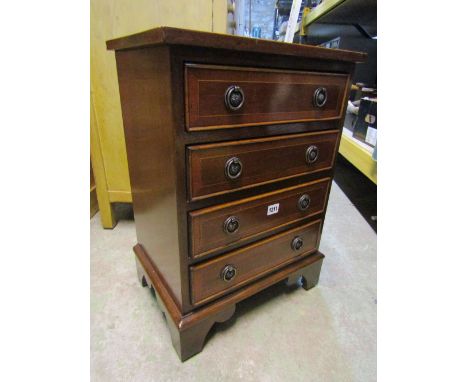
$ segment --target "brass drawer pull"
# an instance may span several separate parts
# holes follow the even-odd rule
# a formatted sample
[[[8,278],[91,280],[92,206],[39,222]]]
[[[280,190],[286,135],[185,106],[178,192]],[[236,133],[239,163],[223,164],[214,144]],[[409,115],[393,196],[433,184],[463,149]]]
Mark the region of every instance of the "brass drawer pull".
[[[303,239],[300,237],[298,236],[294,238],[291,243],[291,248],[295,251],[299,251],[303,246]]]
[[[224,280],[222,281],[228,282],[234,279],[237,273],[237,269],[232,265],[227,265],[222,269],[220,277]]]
[[[317,146],[313,145],[312,145],[308,147],[306,151],[306,161],[308,165],[312,164],[317,161],[319,153],[319,150]]]
[[[308,209],[310,205],[311,201],[310,197],[308,194],[304,194],[299,198],[298,202],[298,206],[299,210],[304,211]]]
[[[243,91],[239,86],[232,85],[227,88],[227,89],[225,93],[225,104],[228,109],[233,111],[237,111],[238,110],[243,106],[245,98]]]
[[[224,227],[224,232],[228,234],[233,234],[237,232],[239,228],[240,224],[238,218],[234,216],[229,216],[224,222],[223,229]]]
[[[232,180],[236,179],[241,175],[242,171],[242,163],[239,158],[235,157],[233,157],[226,161],[225,168],[225,174],[227,178]]]
[[[319,88],[314,91],[313,103],[315,107],[317,107],[321,108],[322,107],[326,104],[327,100],[328,97],[326,88],[322,87]]]

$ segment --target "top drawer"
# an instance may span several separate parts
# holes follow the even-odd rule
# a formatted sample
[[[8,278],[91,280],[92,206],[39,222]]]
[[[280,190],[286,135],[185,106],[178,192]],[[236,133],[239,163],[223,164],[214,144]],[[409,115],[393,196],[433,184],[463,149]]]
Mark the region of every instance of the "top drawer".
[[[347,87],[349,76],[344,74],[318,73],[300,71],[272,70],[265,69],[186,64],[185,71],[185,87],[186,127],[188,131],[195,131],[277,123],[340,119],[344,105],[344,97]]]

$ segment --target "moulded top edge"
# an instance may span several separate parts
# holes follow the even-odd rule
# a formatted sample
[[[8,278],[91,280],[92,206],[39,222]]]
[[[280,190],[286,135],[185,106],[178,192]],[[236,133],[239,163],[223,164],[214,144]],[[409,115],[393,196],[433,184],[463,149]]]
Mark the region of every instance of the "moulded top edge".
[[[282,42],[207,32],[167,27],[159,27],[150,30],[120,38],[110,40],[106,42],[107,49],[112,50],[122,50],[139,48],[158,45],[180,45],[232,50],[281,55],[286,55],[328,60],[355,62],[364,62],[367,57],[367,53],[320,47],[316,46]]]

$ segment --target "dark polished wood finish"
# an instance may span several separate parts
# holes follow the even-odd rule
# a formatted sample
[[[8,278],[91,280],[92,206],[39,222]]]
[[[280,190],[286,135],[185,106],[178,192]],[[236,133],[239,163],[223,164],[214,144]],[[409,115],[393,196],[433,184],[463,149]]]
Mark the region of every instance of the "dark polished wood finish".
[[[221,34],[182,29],[170,27],[160,27],[154,29],[124,37],[107,41],[107,48],[111,50],[119,50],[139,48],[160,45],[177,45],[194,46],[204,48],[224,49],[243,52],[263,53],[276,55],[279,54],[312,58],[316,59],[346,61],[353,62],[364,62],[368,54],[359,52],[340,50],[333,50],[320,47],[313,47],[309,45],[291,44],[280,43],[275,41],[237,37]]]
[[[192,297],[195,306],[221,296],[278,268],[307,255],[317,250],[321,221],[319,220],[268,238],[211,260],[191,267]],[[235,268],[237,273],[235,277],[229,281],[223,280],[220,275],[227,264]],[[292,243],[296,237],[303,240],[302,246],[297,250],[293,248]]]
[[[189,131],[235,127],[251,125],[265,125],[274,123],[297,122],[332,119],[340,119],[345,105],[344,96],[349,75],[305,72],[295,71],[220,66],[212,65],[193,65],[187,64],[185,68],[186,88],[186,126]],[[244,95],[244,102],[238,110],[229,110],[225,104],[225,92],[232,85],[240,86]],[[314,106],[313,101],[315,91],[324,86],[327,90],[327,100],[322,107]]]
[[[108,42],[108,49],[115,49],[138,244],[134,248],[140,282],[154,289],[159,303],[167,319],[174,347],[183,361],[201,350],[207,333],[214,324],[229,319],[234,312],[236,303],[273,284],[288,279],[290,284],[300,278],[307,289],[317,284],[323,257],[318,248],[342,125],[344,106],[348,97],[355,64],[365,58],[365,54],[300,45],[181,30],[164,27]],[[302,205],[309,206],[302,211],[297,205],[303,194],[309,195]],[[230,99],[224,94],[228,83],[233,86]],[[269,102],[262,98],[265,91],[274,96]],[[237,110],[238,101],[243,99],[244,104]]]
[[[316,181],[240,200],[190,212],[191,244],[191,253],[193,257],[199,258],[221,250],[226,250],[273,230],[301,221],[324,211],[326,198],[331,182],[329,177]],[[224,224],[230,216],[237,217],[239,228],[234,233],[224,231]],[[305,194],[310,202],[306,208],[300,208],[299,201]],[[280,205],[278,212],[269,214],[268,206]]]
[[[286,283],[289,286],[297,285],[299,280],[304,289],[308,290],[312,288],[317,285],[319,280],[323,258],[317,261],[310,265],[292,274],[287,278]]]
[[[177,200],[175,189],[176,173],[173,166],[176,154],[171,119],[171,94],[169,48],[161,46],[151,49],[116,52],[123,120],[125,128],[125,137],[129,168],[136,228],[138,242],[143,245],[164,276],[179,306],[182,300],[181,289],[180,261],[178,254],[179,239],[178,241]]]
[[[291,264],[258,280],[254,283],[245,286],[228,295],[224,299],[216,301],[185,315],[180,311],[156,266],[151,260],[141,245],[136,245],[133,250],[136,256],[137,274],[142,286],[151,288],[155,293],[158,303],[166,318],[170,332],[173,345],[181,360],[184,361],[202,350],[207,333],[216,322],[223,322],[230,318],[235,312],[235,304],[283,280],[289,281],[291,276],[296,281],[299,277],[304,279],[303,288],[309,289],[317,284],[324,255],[318,251]]]
[[[293,177],[297,177],[332,168],[339,140],[339,131],[324,132],[275,137],[252,140],[245,140],[205,145],[189,146],[188,151],[189,168],[188,173],[190,189],[190,199],[194,200],[209,197],[214,195],[257,186],[267,183],[275,182]],[[228,179],[225,174],[225,166],[227,161],[234,156],[242,161],[242,172],[237,179]],[[318,154],[316,160],[310,164],[306,160],[307,149],[314,144],[318,149]]]

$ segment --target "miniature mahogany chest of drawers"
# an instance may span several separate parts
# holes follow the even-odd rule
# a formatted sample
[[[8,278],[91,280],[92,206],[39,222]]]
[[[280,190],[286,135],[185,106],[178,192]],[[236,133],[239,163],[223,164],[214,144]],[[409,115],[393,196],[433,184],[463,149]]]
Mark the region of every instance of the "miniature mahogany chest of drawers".
[[[282,280],[292,285],[301,277],[304,288],[309,289],[317,284],[324,255],[318,249],[353,71],[356,63],[365,60],[366,54],[163,27],[106,42],[108,49],[115,50],[138,243],[134,248],[139,278],[143,285],[154,289],[159,304],[166,316],[173,344],[180,358],[184,360],[201,351],[206,335],[214,323],[225,321],[233,315],[236,303]]]

